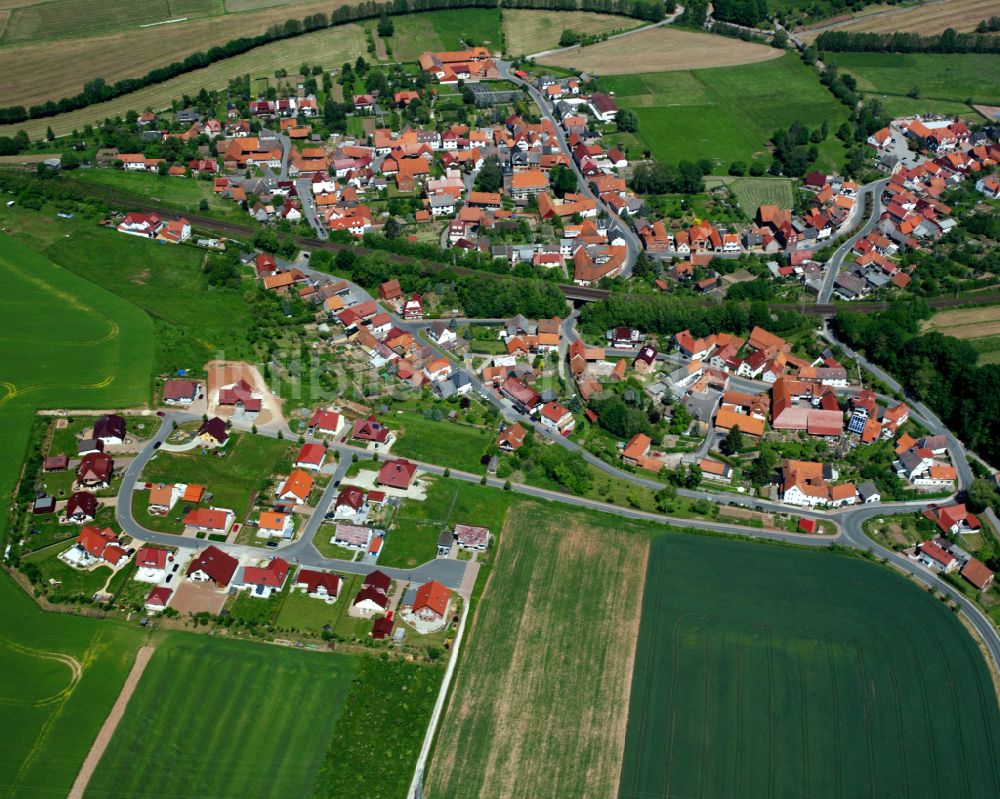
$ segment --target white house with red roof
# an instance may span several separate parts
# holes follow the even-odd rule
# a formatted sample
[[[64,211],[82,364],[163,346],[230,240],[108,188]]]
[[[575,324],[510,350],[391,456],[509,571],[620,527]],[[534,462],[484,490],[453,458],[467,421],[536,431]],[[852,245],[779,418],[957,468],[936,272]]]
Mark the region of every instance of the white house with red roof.
[[[170,588],[165,586],[157,586],[152,589],[146,598],[145,605],[146,610],[151,614],[163,612],[167,607],[174,591]]]
[[[213,582],[218,588],[223,589],[227,588],[237,570],[239,563],[237,559],[229,555],[214,545],[210,545],[200,552],[189,564],[186,574],[188,580],[195,582]]]
[[[334,436],[338,435],[343,427],[344,419],[338,412],[325,409],[317,409],[312,416],[308,424],[309,432],[314,435],[328,436]]]
[[[334,518],[340,520],[349,520],[359,523],[364,522],[368,517],[369,507],[364,490],[355,486],[343,486],[340,491],[334,503],[333,510]]]
[[[273,593],[281,591],[288,576],[290,565],[282,558],[278,557],[271,560],[264,566],[247,566],[242,568],[242,573],[237,575],[234,585],[235,589],[249,591],[252,597],[266,599]]]
[[[419,320],[423,318],[424,312],[422,301],[419,294],[414,293],[411,298],[404,303],[403,308],[403,317],[407,320]]]
[[[73,546],[68,550],[60,554],[60,558],[71,565],[81,568],[88,568],[102,564],[116,567],[128,559],[128,554],[120,544],[119,536],[110,528],[102,528],[92,525],[85,525],[81,530]]]
[[[946,573],[950,573],[958,568],[961,564],[952,554],[943,549],[936,541],[932,540],[918,545],[916,559],[928,568]]]
[[[133,578],[139,582],[158,583],[165,577],[167,567],[169,552],[165,549],[146,546],[141,548],[136,555],[136,564],[137,570]]]
[[[566,407],[555,401],[546,402],[540,409],[539,414],[540,421],[545,427],[562,435],[567,435],[572,431],[575,425],[575,420],[572,414]]]
[[[321,470],[325,462],[326,454],[326,450],[323,445],[316,443],[307,443],[302,445],[295,464],[299,468],[317,471]]]
[[[337,575],[332,573],[306,569],[300,569],[293,584],[292,589],[303,589],[309,597],[322,600],[328,604],[333,604],[337,599],[342,588],[343,580]]]
[[[126,234],[150,238],[155,238],[165,224],[156,214],[145,214],[137,212],[129,212],[117,227],[118,231]]]

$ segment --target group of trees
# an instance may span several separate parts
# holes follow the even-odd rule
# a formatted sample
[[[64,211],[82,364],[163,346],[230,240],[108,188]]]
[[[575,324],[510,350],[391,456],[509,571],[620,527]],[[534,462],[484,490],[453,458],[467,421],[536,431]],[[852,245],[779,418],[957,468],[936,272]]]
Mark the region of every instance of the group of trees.
[[[713,15],[715,19],[750,27],[755,27],[760,23],[767,20],[769,16],[766,0],[713,0]]]
[[[868,357],[895,375],[909,392],[929,405],[952,430],[970,447],[980,452],[987,460],[995,462],[1000,458],[1000,364],[976,365],[978,355],[971,343],[935,332],[919,333],[919,321],[929,315],[926,304],[920,298],[894,301],[885,312],[871,314],[843,311],[833,320],[837,335],[851,346],[863,350]]]
[[[711,173],[713,166],[710,161],[704,160],[696,163],[683,160],[676,165],[659,162],[641,163],[634,170],[632,181],[633,190],[641,194],[666,194],[670,193],[687,194],[696,194],[704,191],[704,176]]]
[[[820,50],[844,52],[945,53],[1000,53],[1000,38],[984,33],[958,33],[951,27],[940,34],[927,36],[910,32],[878,33],[866,33],[832,30],[821,33],[815,43]]]
[[[623,325],[655,334],[672,335],[687,328],[697,337],[706,336],[719,331],[744,334],[758,324],[779,335],[786,335],[809,325],[809,319],[794,311],[770,310],[765,303],[725,301],[711,306],[703,304],[695,297],[656,295],[612,295],[608,299],[588,304],[580,310],[579,321],[580,328],[590,334],[603,334],[606,330]]]
[[[811,132],[800,121],[795,121],[787,130],[781,129],[775,131],[771,138],[774,158],[781,174],[793,177],[803,177],[818,157],[818,144],[824,140],[828,133],[826,120],[821,127]]]

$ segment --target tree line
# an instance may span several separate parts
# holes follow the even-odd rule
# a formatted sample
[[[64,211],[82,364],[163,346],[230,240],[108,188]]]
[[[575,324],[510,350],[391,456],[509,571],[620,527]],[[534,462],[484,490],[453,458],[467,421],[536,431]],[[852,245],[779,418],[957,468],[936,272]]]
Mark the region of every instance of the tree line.
[[[613,295],[605,300],[588,304],[580,311],[579,324],[582,330],[593,335],[603,334],[606,330],[621,326],[627,326],[649,333],[670,336],[688,328],[697,338],[721,331],[746,335],[754,326],[759,325],[779,335],[784,335],[797,331],[810,324],[806,317],[794,311],[772,310],[763,302],[724,302],[708,305],[690,296],[634,295]]]
[[[672,13],[675,7],[674,0],[665,1],[661,0],[500,0],[500,6],[505,8],[568,11],[583,11],[624,16],[655,22],[662,20],[667,13]]]
[[[872,33],[850,32],[833,30],[820,33],[814,45],[820,50],[843,52],[921,53],[1000,53],[1000,38],[988,34],[972,33],[959,33],[950,28],[938,35],[924,36],[913,32]]]
[[[834,319],[834,328],[839,338],[852,347],[861,350],[872,360],[897,377],[908,392],[927,404],[969,447],[978,451],[990,462],[1000,461],[1000,364],[976,365],[978,354],[971,343],[935,331],[920,333],[920,321],[930,315],[926,303],[919,298],[893,302],[886,311],[874,314],[840,311]]]

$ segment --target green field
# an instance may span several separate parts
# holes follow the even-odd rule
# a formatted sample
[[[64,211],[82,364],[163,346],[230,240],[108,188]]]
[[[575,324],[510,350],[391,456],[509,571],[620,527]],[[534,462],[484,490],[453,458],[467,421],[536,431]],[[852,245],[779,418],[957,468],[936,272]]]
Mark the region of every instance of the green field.
[[[199,448],[183,453],[158,452],[144,469],[140,478],[148,482],[203,484],[213,494],[212,505],[235,510],[237,521],[243,520],[249,507],[252,494],[260,490],[264,482],[274,475],[288,475],[297,446],[284,441],[246,433],[232,433],[225,449],[225,457],[217,457],[217,451],[211,450],[204,455]]]
[[[994,797],[1000,794],[1000,769],[996,756],[1000,730],[996,696],[981,653],[950,611],[900,576],[869,562],[827,554],[685,535],[663,535],[652,543],[631,699],[620,799],[642,796],[939,796]],[[934,744],[951,741],[946,753]]]
[[[191,246],[165,245],[128,236],[98,226],[93,219],[62,220],[48,214],[0,206],[0,223],[11,228],[14,236],[60,266],[128,301],[121,305],[148,324],[151,316],[155,327],[154,348],[156,373],[172,372],[179,368],[200,369],[209,360],[219,356],[240,360],[250,354],[245,334],[251,323],[251,312],[240,290],[210,287],[202,268],[206,252]],[[135,346],[134,350],[146,356],[147,346]],[[140,367],[145,377],[151,370],[147,364]],[[131,336],[129,346],[141,343]]]
[[[501,23],[499,8],[468,8],[437,12],[430,12],[393,16],[394,34],[384,40],[392,50],[392,60],[400,62],[416,61],[423,52],[429,50],[435,51],[458,50],[465,46],[463,42],[468,41],[488,46],[491,50],[499,48]]]
[[[118,797],[159,797],[189,794],[195,785],[199,796],[305,797],[312,788],[358,666],[356,658],[338,654],[304,653],[290,649],[183,634],[161,640],[84,795],[90,799]]]
[[[387,419],[387,425],[399,431],[398,439],[392,448],[393,455],[400,456],[474,473],[485,473],[485,466],[479,463],[487,448],[495,441],[491,431],[445,420],[435,421],[415,412],[395,413]]]
[[[566,511],[565,507],[523,502],[511,510],[494,566],[463,650],[463,663],[440,730],[427,781],[427,795],[442,799],[478,796],[531,797],[609,797],[615,794],[623,749],[631,666],[638,629],[648,538],[638,526],[616,517]]]
[[[210,210],[218,216],[224,216],[243,221],[247,215],[237,205],[214,194],[212,180],[164,176],[154,173],[134,173],[110,169],[85,169],[76,173],[72,179],[89,184],[110,187],[178,211],[205,214],[199,208],[200,201],[204,199],[208,202]]]
[[[43,613],[5,574],[0,576],[0,603],[4,609],[0,629],[0,722],[9,732],[0,764],[0,794],[6,797],[66,796],[99,729],[116,698],[142,641],[140,628],[115,622]]]
[[[982,104],[1000,104],[1000,60],[995,55],[979,54],[891,54],[869,53],[831,53],[829,61],[857,78],[859,91],[875,94],[905,96],[914,88],[919,88],[921,99],[964,103],[968,98]],[[919,100],[911,104],[918,110],[922,107]]]
[[[774,131],[797,120],[814,129],[826,119],[832,132],[848,117],[848,111],[819,82],[815,72],[791,54],[775,60],[735,67],[603,77],[600,81],[601,90],[615,92],[618,106],[635,110],[639,117],[638,142],[657,159],[668,162],[706,158],[714,161],[722,174],[732,161],[741,160],[748,163],[757,157],[770,162],[765,146]],[[821,165],[833,166],[842,161],[843,145],[832,134],[819,147]]]

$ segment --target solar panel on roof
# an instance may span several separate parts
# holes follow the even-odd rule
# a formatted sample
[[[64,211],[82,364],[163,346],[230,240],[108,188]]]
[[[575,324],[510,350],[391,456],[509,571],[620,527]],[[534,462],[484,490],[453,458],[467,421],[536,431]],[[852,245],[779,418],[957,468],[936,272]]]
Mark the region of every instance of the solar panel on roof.
[[[848,423],[848,432],[860,435],[863,433],[868,418],[863,414],[855,413],[850,419]]]

